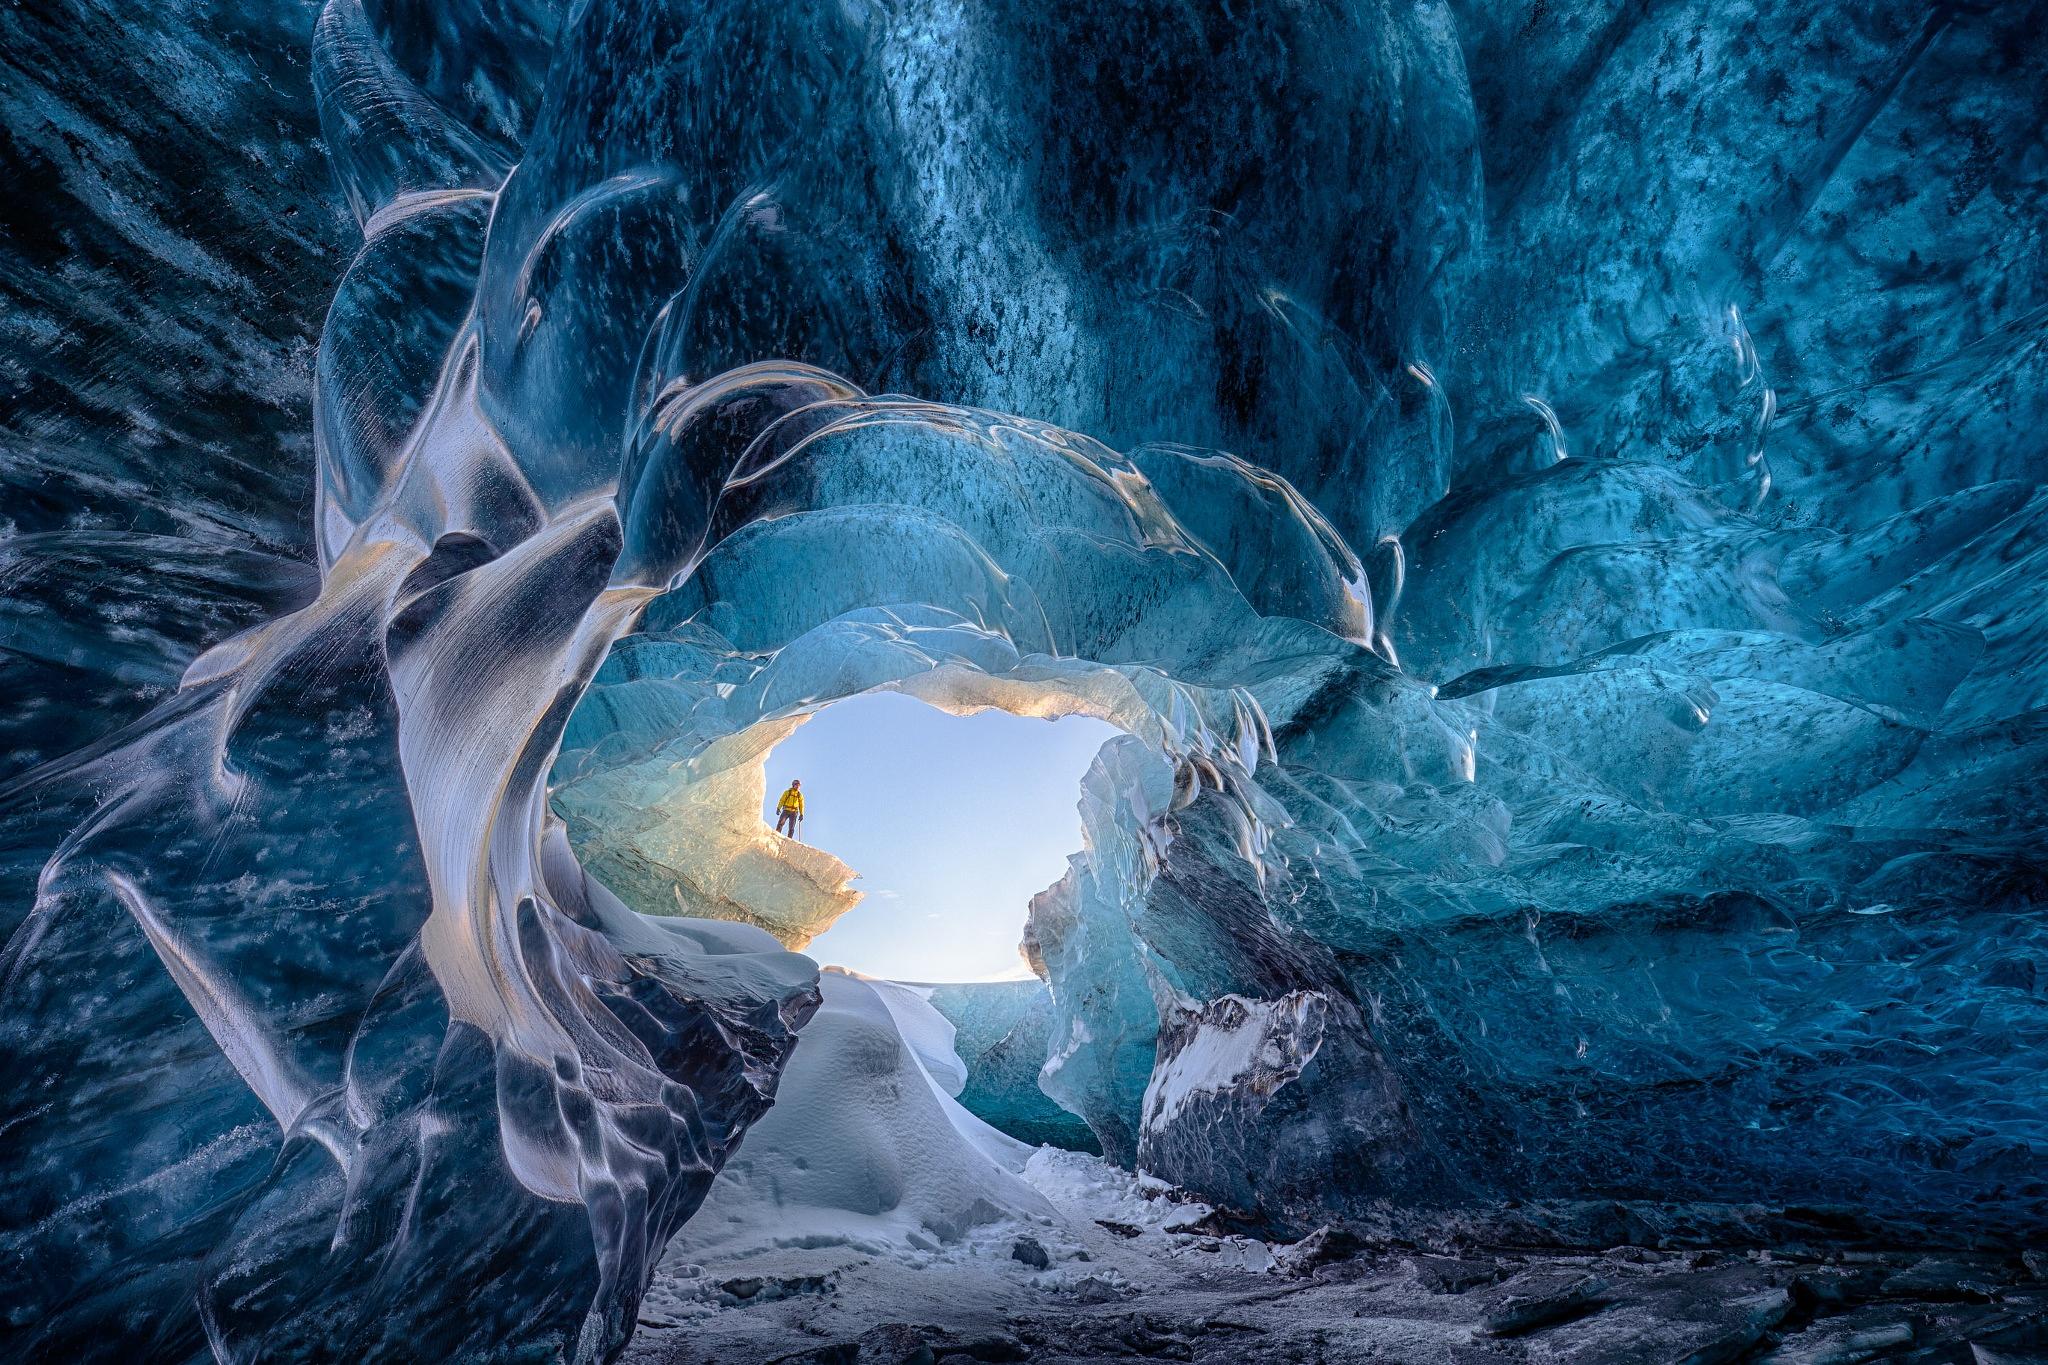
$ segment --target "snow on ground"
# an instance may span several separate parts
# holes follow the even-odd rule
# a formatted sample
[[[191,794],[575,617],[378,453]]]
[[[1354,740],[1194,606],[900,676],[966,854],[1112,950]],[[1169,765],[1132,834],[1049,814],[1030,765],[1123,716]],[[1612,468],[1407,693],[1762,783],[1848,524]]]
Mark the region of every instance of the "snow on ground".
[[[641,1310],[642,1332],[627,1359],[769,1360],[778,1332],[787,1351],[815,1342],[806,1323],[819,1315],[860,1330],[914,1311],[931,1320],[1001,1325],[1006,1313],[1029,1303],[1119,1303],[1198,1274],[1223,1273],[1263,1284],[1273,1256],[1262,1242],[1196,1230],[1212,1210],[1156,1182],[1080,1153],[1024,1146],[980,1121],[951,1099],[965,1075],[951,1048],[952,1027],[913,989],[830,969],[821,975],[824,1004],[803,1033],[772,1110],[752,1129],[698,1213],[671,1245]],[[740,1339],[715,1357],[674,1356],[672,1338],[715,1342],[736,1331]],[[773,1304],[782,1329],[773,1328],[760,1310]]]
[[[1764,1365],[1848,1365],[1871,1360],[2042,1362],[2048,1354],[2048,1284],[2032,1281],[2034,1266],[1952,1254],[1667,1251],[1625,1246],[1600,1255],[1382,1246],[1342,1251],[1312,1238],[1290,1249],[1218,1232],[1211,1209],[1158,1182],[1081,1153],[1023,1146],[980,1122],[950,1098],[962,1080],[948,1025],[918,990],[831,970],[823,975],[824,1005],[803,1034],[773,1109],[754,1129],[662,1262],[623,1360],[631,1365],[939,1365],[943,1362],[1186,1360],[1228,1365],[1634,1365],[1749,1361]]]
[[[669,1249],[669,1262],[750,1262],[782,1251],[857,1248],[877,1254],[930,1255],[974,1240],[988,1226],[1054,1226],[1055,1212],[1022,1174],[1033,1150],[982,1122],[951,1099],[965,1073],[951,1050],[952,1026],[913,991],[835,969],[821,974],[822,1001],[782,1078],[775,1106],[754,1127],[714,1184],[710,1196]]]
[[[1026,1161],[1021,1177],[1042,1202],[1034,1212],[969,1224],[948,1240],[915,1220],[883,1213],[827,1217],[807,1207],[794,1222],[756,1224],[751,1237],[729,1224],[723,1235],[674,1244],[641,1311],[642,1330],[625,1359],[647,1365],[693,1362],[751,1365],[816,1348],[822,1337],[852,1340],[892,1323],[938,1324],[966,1339],[1002,1337],[1019,1319],[1050,1311],[1127,1307],[1154,1302],[1155,1298],[1270,1293],[1283,1283],[1267,1272],[1275,1260],[1263,1242],[1209,1234],[1198,1226],[1211,1210],[1087,1154],[1040,1148]]]

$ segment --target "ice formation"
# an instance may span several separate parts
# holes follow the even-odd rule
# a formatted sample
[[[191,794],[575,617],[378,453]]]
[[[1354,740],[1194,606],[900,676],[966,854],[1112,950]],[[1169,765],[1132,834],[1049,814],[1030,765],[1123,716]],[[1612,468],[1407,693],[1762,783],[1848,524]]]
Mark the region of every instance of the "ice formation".
[[[1041,981],[953,983],[928,988],[927,1002],[954,1026],[953,1046],[965,1073],[962,1088],[956,1097],[966,1109],[1003,1131],[1029,1143],[1099,1154],[1099,1142],[1083,1121],[1051,1100],[1037,1082],[1048,1055],[1053,1003],[1049,988]]]
[[[950,708],[1095,715],[1119,727],[1082,786],[1086,848],[1030,907],[1025,946],[1048,986],[1035,1081],[1108,1155],[1281,1232],[1329,1220],[1482,1225],[1526,1241],[1890,1236],[2015,1244],[2048,1231],[2041,843],[2048,764],[2042,110],[2048,31],[2036,6],[1352,1],[1315,7],[764,0],[262,0],[237,11],[170,0],[113,15],[66,3],[2,18],[16,207],[5,236],[5,909],[0,1322],[30,1358],[605,1358],[622,1348],[652,1268],[735,1150],[771,1161],[784,1069],[931,1018],[849,978],[820,983],[797,947],[852,904],[845,867],[759,829],[760,758],[811,709],[882,687]]]

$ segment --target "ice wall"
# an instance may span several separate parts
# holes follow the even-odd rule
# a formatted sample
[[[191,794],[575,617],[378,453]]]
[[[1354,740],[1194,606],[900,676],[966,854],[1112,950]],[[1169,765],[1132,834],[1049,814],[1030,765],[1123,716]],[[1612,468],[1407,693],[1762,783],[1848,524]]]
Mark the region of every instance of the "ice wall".
[[[816,1005],[815,968],[755,930],[694,920],[643,921],[583,875],[545,811],[543,778],[568,708],[631,606],[631,591],[605,594],[619,526],[607,500],[519,498],[518,459],[483,429],[446,352],[470,307],[485,214],[536,92],[469,38],[514,14],[385,15],[261,6],[242,18],[172,4],[124,15],[10,14],[5,49],[34,76],[8,85],[10,150],[38,177],[49,222],[9,236],[10,340],[8,611],[7,895],[0,1224],[6,1355],[28,1359],[604,1358],[623,1345],[651,1265],[747,1125],[767,1108],[796,1027]],[[335,293],[345,213],[301,167],[319,135],[306,79],[309,49],[329,144],[363,247]],[[399,62],[477,104],[450,110],[413,88]],[[307,341],[331,293],[317,363]]]
[[[1600,4],[1263,6],[485,0],[7,12],[5,358],[5,926],[0,1308],[27,1354],[291,1359],[407,1345],[443,1358],[616,1351],[653,1259],[765,1106],[816,990],[792,943],[846,907],[840,870],[759,857],[735,811],[770,736],[835,697],[892,685],[946,706],[1086,710],[1123,728],[1083,787],[1088,848],[1030,915],[1052,1002],[1040,1082],[1106,1149],[1256,1217],[1464,1220],[1519,1239],[1755,1235],[2026,1238],[2042,1232],[2042,474],[2042,6]]]
[[[928,990],[928,1002],[955,1027],[954,1049],[967,1073],[958,1098],[963,1107],[1002,1131],[1030,1143],[1099,1154],[1099,1142],[1082,1121],[1050,1100],[1038,1082],[1047,1055],[1052,1009],[1051,993],[1042,981],[1001,981],[941,985]]]

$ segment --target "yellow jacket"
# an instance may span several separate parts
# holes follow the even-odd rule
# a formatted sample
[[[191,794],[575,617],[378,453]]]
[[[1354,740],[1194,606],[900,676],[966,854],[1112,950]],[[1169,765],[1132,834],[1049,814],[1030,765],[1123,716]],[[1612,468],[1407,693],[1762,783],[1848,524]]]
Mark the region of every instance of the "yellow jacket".
[[[793,812],[801,817],[804,813],[804,801],[802,793],[792,787],[783,791],[777,806],[778,813],[787,812]]]

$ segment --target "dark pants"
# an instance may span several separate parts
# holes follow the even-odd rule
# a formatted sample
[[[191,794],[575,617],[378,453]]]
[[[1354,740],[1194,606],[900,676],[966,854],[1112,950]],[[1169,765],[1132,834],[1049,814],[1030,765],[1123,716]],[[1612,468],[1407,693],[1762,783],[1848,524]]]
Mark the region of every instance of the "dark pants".
[[[783,833],[792,838],[796,837],[799,815],[794,811],[785,810],[779,813],[776,827],[777,833]]]

